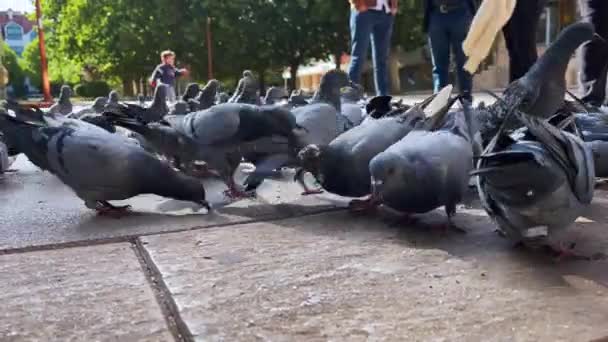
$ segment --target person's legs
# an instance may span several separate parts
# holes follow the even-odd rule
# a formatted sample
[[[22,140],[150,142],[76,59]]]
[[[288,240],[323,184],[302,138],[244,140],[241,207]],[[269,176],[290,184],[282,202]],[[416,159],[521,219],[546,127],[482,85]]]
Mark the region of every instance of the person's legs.
[[[434,92],[437,92],[447,85],[449,81],[449,74],[450,54],[449,39],[447,31],[444,24],[442,16],[432,13],[429,25],[428,35],[433,67],[432,71],[433,77]]]
[[[503,31],[510,60],[510,82],[517,80],[525,74],[536,61],[538,57],[536,46],[536,32],[541,14],[546,4],[546,0],[527,0],[525,1],[517,1],[514,11],[512,16],[503,29]]]
[[[394,17],[392,15],[381,12],[374,12],[374,25],[372,31],[372,51],[374,74],[376,93],[379,96],[389,95],[390,92],[389,85],[388,60],[389,56]]]
[[[361,75],[364,64],[366,60],[369,47],[370,37],[372,29],[372,23],[370,19],[370,11],[360,13],[352,9],[350,19],[351,41],[351,59],[348,73],[351,80],[357,84],[361,84]]]
[[[472,14],[467,10],[458,13],[453,13],[454,17],[450,21],[450,26],[449,35],[452,51],[455,57],[456,67],[456,71],[459,83],[460,93],[467,100],[472,101],[472,75],[463,68],[466,62],[466,57],[462,48],[462,43],[466,38],[472,19]]]
[[[604,103],[606,91],[605,92],[608,67],[608,43],[597,38],[586,43],[580,49],[581,67],[580,79],[582,95],[582,100],[593,105],[599,106]],[[593,24],[597,34],[600,35],[603,39],[608,40],[608,23],[606,19],[608,16],[608,3],[604,0],[579,0],[582,19]]]
[[[168,86],[167,89],[167,102],[169,102],[171,103],[176,101],[176,96],[175,87],[173,86]]]

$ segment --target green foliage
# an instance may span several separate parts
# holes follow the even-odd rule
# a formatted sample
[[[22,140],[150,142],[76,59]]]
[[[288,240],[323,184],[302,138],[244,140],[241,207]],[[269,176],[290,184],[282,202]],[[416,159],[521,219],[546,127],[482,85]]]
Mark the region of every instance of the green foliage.
[[[90,82],[86,82],[79,84],[75,87],[75,92],[79,97],[93,98],[103,96],[107,96],[111,89],[108,83],[103,81],[94,81]]]
[[[22,97],[26,95],[25,80],[25,73],[19,64],[19,60],[17,55],[4,41],[2,44],[2,62],[4,66],[8,71],[9,77],[9,81],[8,85],[12,87],[13,91],[13,95],[17,97]]]
[[[214,77],[232,83],[239,78],[243,69],[250,69],[274,83],[284,67],[304,64],[313,59],[325,59],[330,56],[337,56],[349,50],[349,3],[345,0],[235,0],[227,1],[205,0],[47,0],[43,2],[44,22],[51,80],[69,83],[79,83],[82,65],[94,66],[102,79],[112,79],[113,84],[148,78],[159,59],[160,50],[170,49],[176,51],[178,66],[190,68],[192,79],[201,81],[207,78],[207,54],[206,27],[208,15],[212,18]],[[394,43],[409,50],[419,46],[425,41],[420,26],[422,14],[421,0],[402,0],[401,11],[395,24]],[[36,47],[32,46],[28,55],[23,57],[28,61],[24,66],[28,73],[35,75],[35,57]]]

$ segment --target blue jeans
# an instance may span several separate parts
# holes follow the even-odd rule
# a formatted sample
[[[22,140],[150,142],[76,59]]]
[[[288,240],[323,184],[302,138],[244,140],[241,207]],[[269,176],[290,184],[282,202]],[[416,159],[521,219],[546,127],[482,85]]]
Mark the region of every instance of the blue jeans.
[[[351,53],[351,61],[349,69],[349,76],[352,81],[358,84],[361,84],[361,75],[364,64],[367,58],[370,40],[371,39],[375,86],[377,95],[389,95],[389,80],[387,63],[390,47],[394,16],[385,12],[369,10],[364,12],[358,12],[352,9],[350,19],[350,24],[352,48]]]
[[[433,65],[433,77],[434,91],[437,92],[442,88],[449,85],[450,47],[454,55],[456,64],[456,70],[461,94],[470,100],[471,99],[472,79],[472,75],[463,69],[466,59],[462,48],[462,44],[466,37],[472,19],[472,15],[468,9],[462,8],[444,14],[434,10],[431,14],[428,33]]]

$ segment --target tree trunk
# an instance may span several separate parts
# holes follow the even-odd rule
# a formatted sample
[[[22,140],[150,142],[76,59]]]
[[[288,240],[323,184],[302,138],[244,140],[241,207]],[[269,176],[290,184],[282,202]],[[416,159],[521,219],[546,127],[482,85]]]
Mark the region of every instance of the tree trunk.
[[[132,96],[132,80],[128,78],[123,78],[122,82],[123,86],[123,96]]]
[[[289,90],[290,92],[294,90],[296,90],[297,84],[297,73],[299,66],[299,61],[293,61],[290,65],[290,73],[289,86]]]

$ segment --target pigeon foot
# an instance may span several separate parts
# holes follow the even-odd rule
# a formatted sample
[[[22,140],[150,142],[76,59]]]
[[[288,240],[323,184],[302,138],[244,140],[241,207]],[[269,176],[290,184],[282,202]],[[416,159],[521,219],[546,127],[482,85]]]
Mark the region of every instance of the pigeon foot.
[[[131,211],[131,205],[121,206],[112,206],[109,202],[103,201],[99,201],[96,209],[98,216],[106,216],[118,219],[122,217],[127,216]]]
[[[557,255],[554,258],[555,262],[561,262],[568,259],[579,260],[591,260],[591,258],[587,256],[579,255],[574,252],[574,248],[576,247],[576,243],[571,243],[568,245],[561,241],[557,247],[550,246],[549,248]]]

